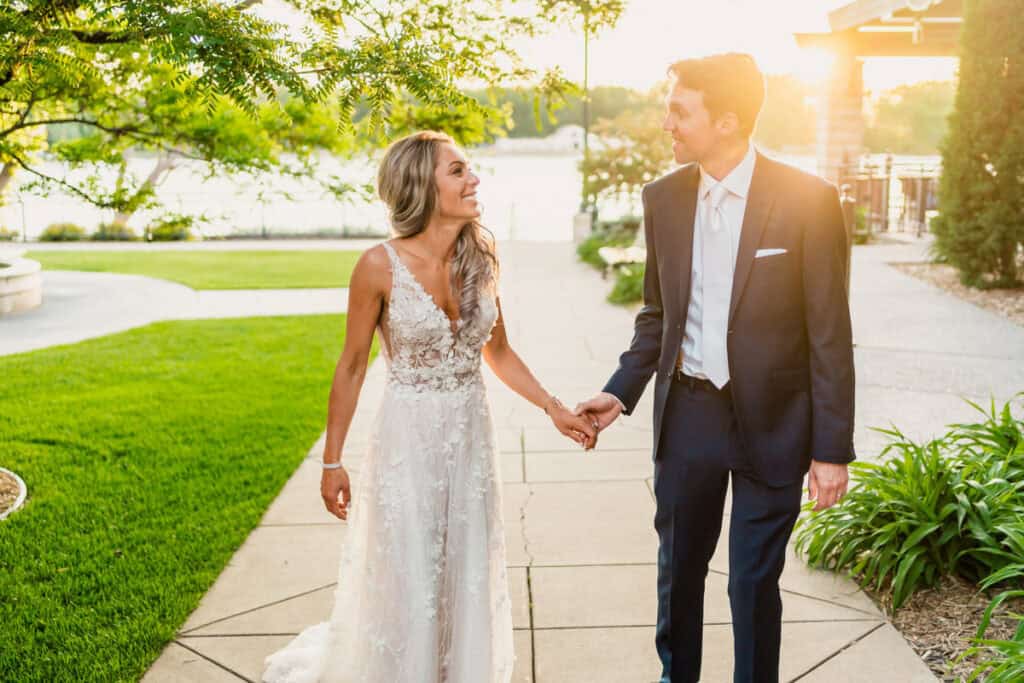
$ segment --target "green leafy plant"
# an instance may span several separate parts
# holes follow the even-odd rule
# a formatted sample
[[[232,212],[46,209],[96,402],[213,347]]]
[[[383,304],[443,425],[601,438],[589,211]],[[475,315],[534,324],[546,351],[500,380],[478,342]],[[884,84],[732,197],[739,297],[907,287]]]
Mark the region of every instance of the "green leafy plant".
[[[126,225],[115,223],[101,223],[96,230],[89,238],[94,241],[131,241],[139,239],[132,229]]]
[[[173,215],[153,221],[146,227],[146,238],[151,241],[181,241],[193,239],[194,235],[192,229],[195,220],[192,216],[178,215]]]
[[[85,239],[87,235],[86,230],[82,227],[76,224],[67,222],[51,224],[45,228],[39,237],[39,241],[79,241]]]
[[[1007,567],[1024,564],[1024,423],[1012,415],[1009,402],[997,411],[994,400],[989,411],[967,401],[985,417],[981,423],[951,425],[947,434],[922,444],[915,443],[896,428],[876,430],[891,437],[878,462],[851,464],[854,484],[841,503],[826,510],[806,516],[799,521],[795,547],[811,564],[851,573],[864,586],[892,590],[893,608],[897,610],[912,593],[923,587],[935,585],[943,574],[957,574],[976,582],[995,577],[1013,578]]]
[[[610,303],[623,305],[635,303],[643,299],[643,281],[645,268],[643,264],[635,264],[620,267],[616,269],[616,281],[607,299]]]
[[[972,670],[967,679],[967,683],[982,679],[989,683],[1016,683],[1024,678],[1024,615],[1014,614],[1009,615],[1019,623],[1011,639],[985,638],[996,610],[1006,601],[1013,598],[1024,598],[1024,590],[1007,590],[995,597],[987,607],[981,619],[973,645],[958,658],[958,662],[971,657],[981,657],[982,661]],[[1015,565],[1010,572],[1003,571],[1000,580],[983,582],[982,588],[987,588],[1006,579],[1008,575],[1012,575],[1019,581],[1024,574],[1024,565]]]
[[[606,246],[619,247],[625,247],[630,245],[635,241],[638,222],[631,220],[599,224],[597,229],[577,246],[577,254],[580,260],[600,270],[604,269],[606,264],[598,253],[599,249]]]

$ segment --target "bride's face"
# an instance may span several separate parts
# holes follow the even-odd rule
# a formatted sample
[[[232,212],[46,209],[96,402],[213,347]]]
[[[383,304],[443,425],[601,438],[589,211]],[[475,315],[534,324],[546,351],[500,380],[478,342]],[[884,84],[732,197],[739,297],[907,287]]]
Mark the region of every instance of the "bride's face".
[[[480,217],[481,211],[476,194],[476,189],[480,182],[479,178],[472,172],[466,157],[455,145],[444,143],[440,146],[435,173],[435,181],[438,192],[437,213],[441,219],[461,219],[472,220]]]

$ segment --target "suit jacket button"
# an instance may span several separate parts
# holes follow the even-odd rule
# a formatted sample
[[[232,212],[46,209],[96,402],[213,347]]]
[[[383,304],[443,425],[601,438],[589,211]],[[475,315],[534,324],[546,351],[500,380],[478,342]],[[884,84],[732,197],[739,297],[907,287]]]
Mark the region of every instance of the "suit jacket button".
[[[732,335],[733,334],[733,330],[731,329],[729,329],[727,333],[728,335]]]

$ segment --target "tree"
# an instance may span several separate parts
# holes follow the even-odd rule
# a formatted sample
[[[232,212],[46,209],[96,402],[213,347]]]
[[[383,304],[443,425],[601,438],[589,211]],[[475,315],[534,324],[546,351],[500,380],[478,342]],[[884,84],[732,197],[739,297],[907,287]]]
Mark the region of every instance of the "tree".
[[[975,286],[1013,287],[1019,284],[1019,253],[1024,240],[1024,109],[1024,33],[1019,31],[1019,2],[1015,0],[967,0],[964,4],[959,81],[948,137],[943,147],[943,173],[940,186],[940,215],[934,224],[936,253],[958,269],[963,283]]]
[[[865,131],[865,147],[872,152],[888,152],[900,154],[935,154],[939,149],[948,129],[948,119],[953,107],[956,90],[955,83],[938,81],[902,86],[883,93],[876,104],[873,121]]]
[[[187,150],[234,152],[213,136],[197,147],[189,134],[201,132],[200,112],[182,106],[183,99],[201,104],[211,120],[243,113],[265,124],[271,108],[292,123],[297,111],[283,105],[292,98],[331,107],[341,130],[354,135],[356,108],[361,105],[367,113],[363,128],[369,139],[386,135],[389,116],[397,106],[408,121],[405,97],[433,111],[446,108],[479,118],[488,108],[459,91],[459,82],[497,83],[534,77],[509,45],[510,40],[539,31],[562,14],[561,3],[547,3],[540,14],[525,11],[525,2],[498,0],[396,0],[368,3],[358,0],[292,0],[289,4],[304,14],[309,26],[297,36],[253,13],[260,1],[182,0],[171,4],[157,0],[23,0],[0,5],[0,189],[14,167],[34,175],[41,189],[59,187],[99,206],[121,211],[135,208],[143,181],[121,187],[98,187],[94,176],[83,181],[48,176],[33,161],[46,146],[45,128],[53,124],[79,124],[92,132],[59,150],[67,161],[120,164],[128,144],[178,153],[184,137]],[[538,84],[544,94],[556,96],[570,86],[558,73],[545,74]],[[170,115],[151,106],[164,83],[175,92]],[[619,0],[603,0],[595,5],[616,4]],[[291,123],[276,129],[293,130]]]
[[[583,164],[585,169],[589,160],[589,147],[591,118],[590,107],[589,72],[589,45],[590,37],[596,34],[601,27],[614,25],[624,8],[624,0],[540,0],[541,5],[556,16],[563,16],[568,20],[580,19],[582,24],[584,43],[584,62],[582,92]],[[586,210],[588,203],[588,194],[584,183],[581,210]]]
[[[315,179],[324,190],[340,196],[351,188],[332,177],[322,177],[315,172],[319,152],[342,154],[352,150],[356,137],[338,128],[336,112],[326,103],[307,103],[296,98],[260,103],[252,114],[222,95],[206,103],[189,96],[194,81],[169,64],[149,64],[148,55],[139,53],[120,61],[115,78],[103,80],[63,105],[73,122],[48,125],[52,130],[74,125],[73,133],[53,135],[48,152],[68,168],[91,172],[76,184],[39,178],[25,187],[45,191],[48,183],[59,183],[78,196],[116,209],[113,225],[125,226],[137,210],[155,205],[155,188],[185,160],[203,162],[207,176],[247,173]],[[151,154],[154,164],[146,177],[137,179],[128,171],[127,152]],[[100,181],[103,167],[116,167],[116,182],[106,188]],[[78,120],[90,120],[96,125],[82,125]]]
[[[578,93],[567,94],[557,102],[549,102],[544,115],[538,117],[535,109],[540,93],[531,88],[499,88],[490,91],[480,90],[469,91],[469,95],[490,106],[506,107],[511,120],[507,133],[509,137],[534,137],[548,135],[556,128],[570,124],[583,126],[582,95]],[[596,86],[590,90],[590,111],[595,121],[601,119],[612,119],[627,111],[646,111],[660,113],[663,106],[662,94],[654,90],[644,93],[621,86]]]
[[[643,185],[655,179],[670,169],[673,161],[672,150],[661,127],[661,117],[655,112],[641,110],[634,112],[624,112],[612,120],[602,119],[595,124],[595,132],[602,145],[580,164],[584,174],[584,190],[588,204],[593,205],[601,198],[627,198],[634,203]]]
[[[786,75],[766,75],[766,95],[764,105],[758,121],[754,136],[756,142],[774,150],[797,149],[805,149],[813,147],[815,139],[816,115],[813,109],[808,103],[808,99],[811,94],[810,88],[794,77]]]

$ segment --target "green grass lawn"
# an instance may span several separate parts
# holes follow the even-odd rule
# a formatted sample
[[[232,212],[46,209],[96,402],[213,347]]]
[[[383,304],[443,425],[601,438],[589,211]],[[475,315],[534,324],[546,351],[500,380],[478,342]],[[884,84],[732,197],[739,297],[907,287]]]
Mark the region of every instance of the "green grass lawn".
[[[333,250],[313,251],[83,251],[30,251],[26,256],[41,262],[45,269],[109,272],[136,274],[179,282],[194,289],[258,289],[347,287],[355,264],[362,252]]]
[[[176,633],[316,440],[324,424],[329,386],[344,336],[344,315],[322,315],[161,323],[68,346],[0,357],[0,464],[20,474],[30,490],[26,505],[0,525],[0,680],[23,683],[67,681],[137,681]]]

